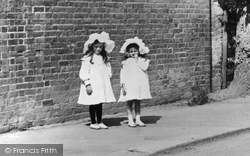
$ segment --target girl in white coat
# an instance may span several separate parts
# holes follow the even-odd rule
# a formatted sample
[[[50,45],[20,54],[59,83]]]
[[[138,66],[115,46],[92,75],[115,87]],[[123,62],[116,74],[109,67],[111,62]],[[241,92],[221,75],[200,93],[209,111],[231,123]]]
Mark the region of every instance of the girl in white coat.
[[[115,46],[114,41],[110,40],[108,33],[102,32],[101,34],[95,33],[90,35],[88,40],[84,43],[84,55],[82,59],[82,63],[79,75],[82,81],[78,100],[78,104],[89,105],[89,110],[91,121],[90,128],[95,129],[107,129],[108,127],[102,123],[102,104],[105,103],[115,102],[116,100],[114,96],[110,80],[111,75],[112,76],[110,63],[108,59],[107,53],[111,52]]]
[[[147,71],[149,64],[150,60],[146,59],[145,56],[149,51],[148,47],[145,47],[145,45],[142,41],[142,40],[136,37],[135,38],[127,39],[125,43],[123,45],[121,49],[120,53],[124,53],[126,54],[125,59],[122,63],[122,68],[120,74],[121,88],[120,99],[117,101],[127,101],[128,124],[129,127],[133,127],[140,126],[142,127],[147,126],[141,121],[140,116],[140,104],[141,100],[145,99],[149,99],[152,98],[150,92],[149,81]],[[136,122],[134,122],[132,114],[133,108],[133,104],[135,104],[135,108]]]

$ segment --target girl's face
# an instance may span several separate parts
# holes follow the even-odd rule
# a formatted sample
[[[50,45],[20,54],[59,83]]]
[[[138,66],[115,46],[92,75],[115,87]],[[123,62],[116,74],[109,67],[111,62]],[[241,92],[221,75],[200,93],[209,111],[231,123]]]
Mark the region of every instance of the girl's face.
[[[93,50],[95,54],[99,55],[102,50],[104,46],[103,43],[94,43],[93,46]]]
[[[128,50],[128,54],[130,58],[131,57],[134,58],[138,56],[138,49],[133,47],[132,47]]]

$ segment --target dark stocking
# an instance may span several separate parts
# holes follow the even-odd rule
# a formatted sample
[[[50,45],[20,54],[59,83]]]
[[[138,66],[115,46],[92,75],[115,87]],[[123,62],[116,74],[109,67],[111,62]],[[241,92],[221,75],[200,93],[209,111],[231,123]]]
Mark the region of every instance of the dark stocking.
[[[102,121],[102,104],[99,104],[94,106],[96,106],[97,123],[100,124]]]
[[[91,120],[91,124],[95,124],[96,123],[95,114],[95,105],[90,105],[89,107],[89,111]]]

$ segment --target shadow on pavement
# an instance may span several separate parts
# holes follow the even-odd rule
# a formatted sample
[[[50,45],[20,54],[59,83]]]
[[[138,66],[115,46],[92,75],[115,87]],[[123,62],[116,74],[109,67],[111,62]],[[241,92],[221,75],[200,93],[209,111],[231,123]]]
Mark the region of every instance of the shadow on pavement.
[[[109,127],[116,126],[121,126],[123,124],[127,124],[128,122],[128,121],[127,117],[116,117],[112,118],[103,118],[102,121],[105,125]],[[160,121],[161,116],[141,116],[141,120],[146,124],[156,124],[159,119]],[[91,124],[89,123],[85,124],[85,125],[89,126]]]
[[[127,124],[128,122],[128,121],[127,117],[118,117],[114,118],[107,118],[103,119],[103,123],[110,127],[115,126],[121,126],[123,124]],[[156,124],[159,119],[160,121],[161,116],[142,116],[141,119],[145,124]]]
[[[156,124],[158,120],[160,120],[162,116],[142,116],[141,119],[145,124]]]
[[[123,124],[126,119],[127,121],[127,118],[125,117],[115,117],[113,118],[105,118],[102,120],[104,124],[108,126],[108,127],[117,126],[121,126],[122,124],[122,122]]]

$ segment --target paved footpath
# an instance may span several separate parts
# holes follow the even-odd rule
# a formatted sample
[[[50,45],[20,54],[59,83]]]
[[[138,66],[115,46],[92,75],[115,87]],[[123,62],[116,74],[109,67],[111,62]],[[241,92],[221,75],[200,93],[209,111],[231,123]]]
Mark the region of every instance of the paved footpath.
[[[228,135],[234,134],[234,132],[238,132],[250,129],[250,97],[242,98],[192,107],[184,106],[172,106],[168,105],[156,106],[142,109],[142,120],[148,125],[145,127],[141,127],[131,128],[127,126],[127,119],[125,113],[109,116],[105,116],[104,123],[109,126],[109,130],[94,130],[90,129],[86,120],[76,121],[62,125],[56,125],[44,127],[34,128],[27,131],[19,132],[11,132],[0,135],[0,144],[63,144],[64,150],[64,156],[140,156],[151,155],[162,150],[170,150],[197,142]]]

